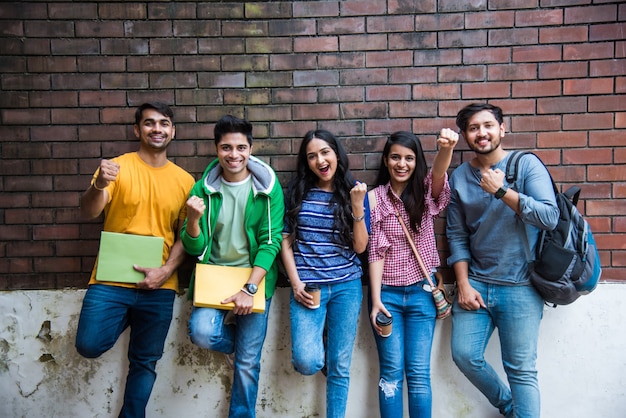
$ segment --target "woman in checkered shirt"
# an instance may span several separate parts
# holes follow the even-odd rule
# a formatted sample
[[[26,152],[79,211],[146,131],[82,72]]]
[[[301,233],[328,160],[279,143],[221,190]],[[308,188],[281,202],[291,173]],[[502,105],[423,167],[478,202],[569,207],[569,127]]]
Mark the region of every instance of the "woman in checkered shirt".
[[[428,270],[435,270],[440,264],[434,233],[434,221],[449,203],[450,195],[447,171],[459,135],[449,129],[442,129],[437,140],[439,151],[434,160],[432,170],[428,169],[419,139],[412,132],[396,132],[389,137],[384,148],[376,188],[369,192],[371,215],[371,232],[369,246],[369,265],[371,300],[370,317],[377,345],[380,369],[379,392],[380,417],[403,417],[403,383],[406,376],[408,394],[408,411],[411,418],[431,417],[432,399],[430,380],[430,356],[435,324],[436,311],[430,288],[418,265],[399,221],[396,216],[396,210],[402,216]],[[383,337],[380,328],[376,323],[376,317],[380,312],[393,319],[391,336]]]

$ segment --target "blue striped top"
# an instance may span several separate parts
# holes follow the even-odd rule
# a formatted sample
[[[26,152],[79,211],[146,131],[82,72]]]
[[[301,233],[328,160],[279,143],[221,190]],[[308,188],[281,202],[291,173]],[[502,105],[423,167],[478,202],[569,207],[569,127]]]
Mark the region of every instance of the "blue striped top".
[[[296,235],[293,247],[294,257],[300,279],[306,283],[337,283],[360,279],[362,275],[361,262],[351,246],[346,246],[340,243],[338,237],[333,233],[334,217],[334,204],[330,203],[333,193],[316,188],[312,188],[302,203],[302,207],[298,215],[298,224],[299,234]],[[284,230],[285,235],[291,233],[291,226],[286,220]],[[365,205],[365,216],[369,217],[368,205]]]

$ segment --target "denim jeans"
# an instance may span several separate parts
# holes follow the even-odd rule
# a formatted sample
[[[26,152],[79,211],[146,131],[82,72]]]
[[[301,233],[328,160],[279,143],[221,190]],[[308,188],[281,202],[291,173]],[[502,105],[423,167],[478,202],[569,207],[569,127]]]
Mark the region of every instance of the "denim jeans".
[[[382,337],[374,332],[378,352],[380,372],[379,391],[379,400],[380,414],[382,418],[395,418],[403,416],[403,383],[406,375],[407,386],[409,417],[414,418],[432,417],[432,393],[430,379],[430,358],[435,326],[436,310],[431,292],[424,289],[421,282],[410,286],[393,286],[381,285],[381,301],[393,317],[392,332],[389,337]]]
[[[346,409],[349,387],[351,361],[362,297],[362,287],[360,279],[334,284],[321,284],[320,308],[310,309],[296,301],[291,292],[290,312],[292,343],[292,362],[296,371],[305,375],[314,375],[326,365],[327,374],[326,407],[328,418],[343,418],[346,414]],[[322,339],[325,327],[327,334],[326,347]]]
[[[193,308],[189,323],[189,333],[192,343],[200,347],[228,354],[234,353],[234,375],[229,413],[229,417],[233,418],[246,417],[254,418],[258,389],[258,384],[261,366],[260,362],[264,340],[266,335],[271,299],[267,299],[265,313],[254,313],[247,315],[235,315],[235,324],[225,324],[224,319],[229,311],[225,310],[209,308]]]
[[[129,368],[124,395],[124,401],[119,417],[145,417],[145,411],[156,377],[155,367],[158,360],[162,357],[165,341],[171,322],[175,292],[171,290],[145,290],[108,285],[94,284],[89,287],[84,298],[78,325],[75,345],[79,354],[88,358],[97,358],[113,346],[122,332],[130,326],[130,338],[128,350]]]
[[[523,286],[497,285],[470,280],[471,285],[480,293],[488,308],[475,311],[466,311],[459,307],[456,299],[453,305],[452,337],[451,346],[453,360],[466,377],[472,382],[503,415],[510,418],[536,418],[540,416],[540,397],[536,367],[537,348],[539,328],[543,312],[543,300],[531,285]],[[503,366],[511,389],[502,381],[489,363],[484,359],[484,353],[489,340],[495,328],[498,328]]]

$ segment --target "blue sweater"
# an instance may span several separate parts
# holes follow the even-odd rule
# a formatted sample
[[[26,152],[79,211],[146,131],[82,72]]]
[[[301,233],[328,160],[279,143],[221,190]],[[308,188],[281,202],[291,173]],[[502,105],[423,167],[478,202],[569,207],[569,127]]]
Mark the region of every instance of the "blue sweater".
[[[450,266],[460,261],[469,262],[469,278],[484,282],[513,285],[518,284],[524,285],[529,283],[529,275],[528,262],[534,258],[536,243],[540,229],[549,230],[555,228],[558,220],[558,210],[549,173],[541,162],[533,155],[526,155],[520,159],[516,184],[506,184],[520,193],[520,206],[521,212],[519,216],[503,202],[481,189],[479,182],[481,177],[479,169],[473,167],[467,162],[456,168],[450,177],[452,194],[447,213],[447,224],[446,231],[451,255],[447,261]],[[506,171],[506,164],[509,154],[492,168]]]

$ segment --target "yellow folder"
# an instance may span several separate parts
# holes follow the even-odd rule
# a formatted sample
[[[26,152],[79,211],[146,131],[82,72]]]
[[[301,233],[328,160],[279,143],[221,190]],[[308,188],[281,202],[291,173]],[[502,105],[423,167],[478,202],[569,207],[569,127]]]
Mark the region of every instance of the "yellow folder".
[[[145,280],[144,274],[134,270],[133,265],[137,265],[141,267],[160,267],[162,263],[164,237],[145,236],[102,231],[97,263],[96,280],[101,281],[135,283]]]
[[[197,264],[195,274],[194,297],[194,306],[199,307],[206,307],[229,310],[234,309],[234,303],[222,304],[221,302],[239,291],[248,280],[253,268],[215,265],[209,264]],[[263,279],[258,286],[258,290],[253,299],[253,312],[257,313],[261,313],[265,312],[265,280]]]

